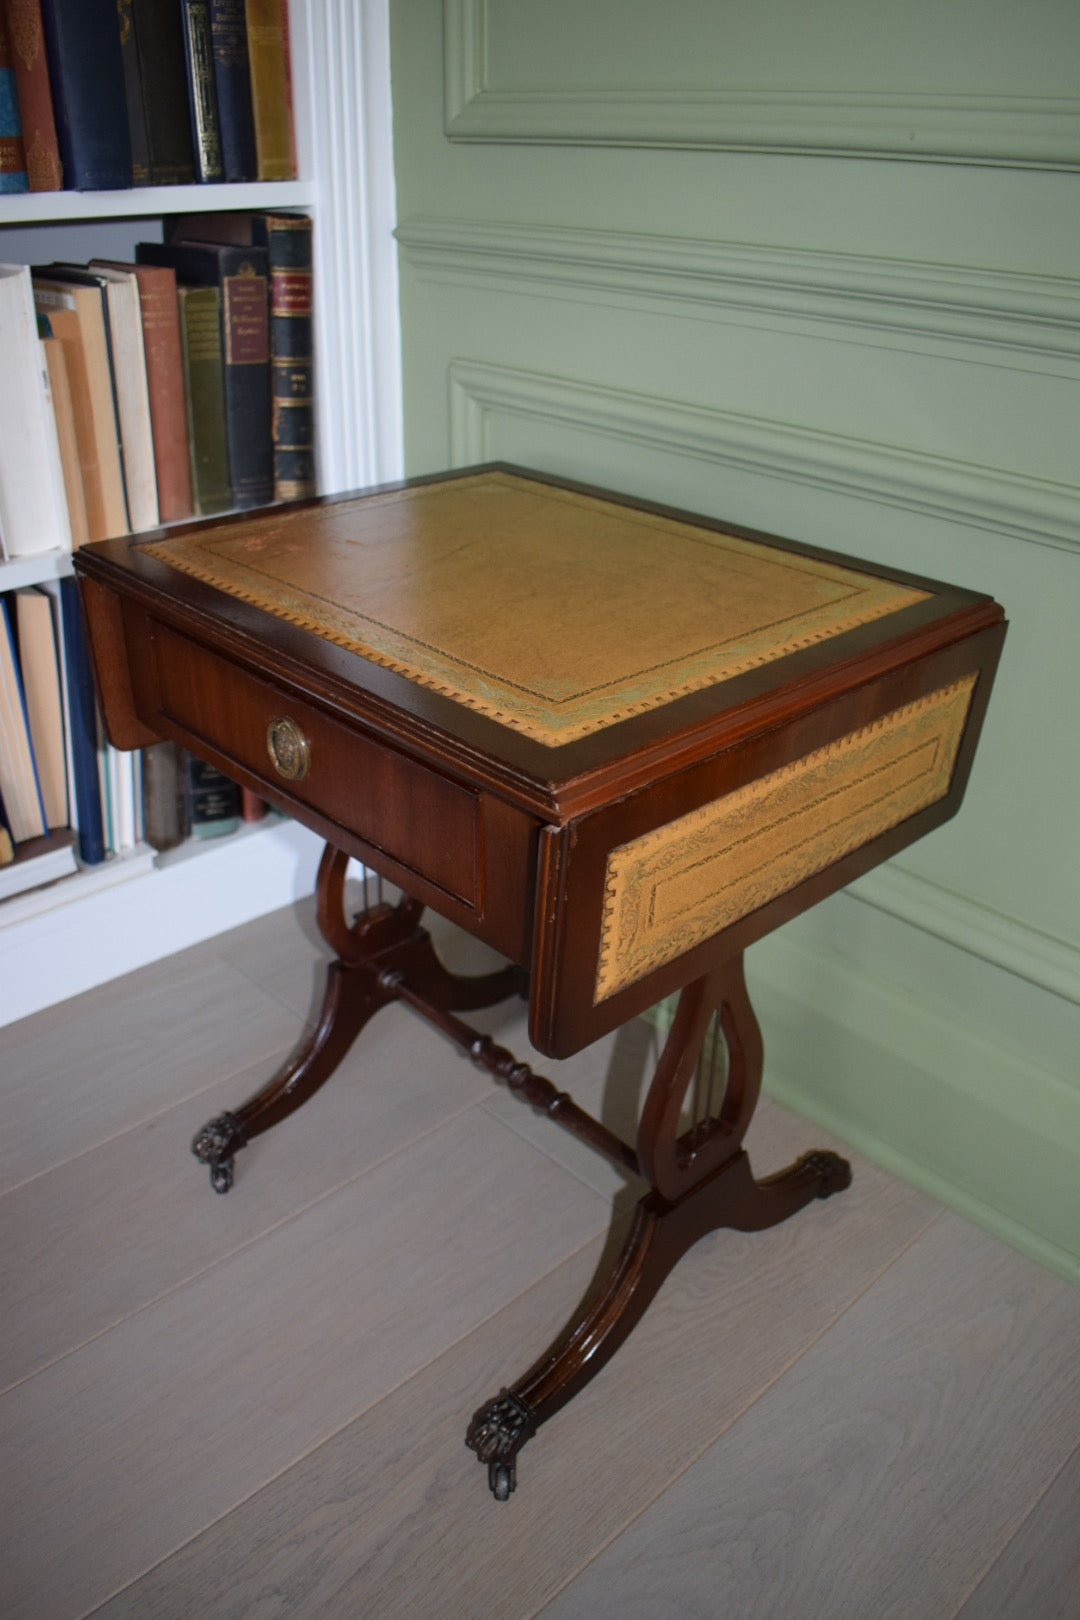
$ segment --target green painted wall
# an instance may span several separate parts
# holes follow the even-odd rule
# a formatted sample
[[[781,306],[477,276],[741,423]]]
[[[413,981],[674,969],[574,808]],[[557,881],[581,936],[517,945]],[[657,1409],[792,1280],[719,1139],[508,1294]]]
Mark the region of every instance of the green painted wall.
[[[1080,853],[1077,838],[1080,768],[1075,709],[1080,686],[1080,140],[1080,7],[1038,0],[1021,9],[998,0],[730,4],[668,0],[391,0],[392,60],[408,472],[497,457],[528,463],[990,591],[1004,603],[1013,625],[966,803],[957,820],[750,953],[749,969],[767,1040],[768,1083],[776,1094],[1059,1269],[1080,1278]]]

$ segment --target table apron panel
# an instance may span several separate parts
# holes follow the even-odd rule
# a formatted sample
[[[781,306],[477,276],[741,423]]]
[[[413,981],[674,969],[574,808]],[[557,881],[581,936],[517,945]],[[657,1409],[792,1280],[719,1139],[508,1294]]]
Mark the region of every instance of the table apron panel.
[[[355,722],[343,723],[304,697],[268,681],[152,619],[148,621],[150,661],[156,713],[142,715],[149,724],[159,718],[188,737],[196,753],[200,742],[270,788],[274,797],[311,810],[339,824],[474,911],[481,909],[479,861],[481,795],[366,735]],[[283,720],[291,722],[299,751],[294,767],[303,773],[289,778],[276,763],[267,740],[270,728]]]
[[[945,647],[763,732],[581,819],[545,841],[537,916],[547,927],[537,944],[532,1039],[540,1050],[559,1058],[614,1028],[938,825],[958,809],[1004,633],[1001,625]]]

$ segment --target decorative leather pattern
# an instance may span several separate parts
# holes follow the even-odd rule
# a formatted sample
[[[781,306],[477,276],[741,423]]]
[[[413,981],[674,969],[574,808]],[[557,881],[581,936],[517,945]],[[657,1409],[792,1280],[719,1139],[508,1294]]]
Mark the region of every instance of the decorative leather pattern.
[[[554,748],[919,602],[926,593],[849,568],[506,473],[491,472],[304,509],[282,509],[145,544],[147,554]]]
[[[974,675],[888,714],[781,769],[612,850],[607,861],[600,948],[594,999],[596,1004],[693,948],[944,796],[948,791],[976,679]]]

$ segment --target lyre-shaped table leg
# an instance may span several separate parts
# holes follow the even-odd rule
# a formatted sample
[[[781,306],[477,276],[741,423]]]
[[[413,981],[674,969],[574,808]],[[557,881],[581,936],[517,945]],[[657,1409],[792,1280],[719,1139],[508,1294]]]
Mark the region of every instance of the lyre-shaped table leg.
[[[488,1467],[490,1487],[498,1499],[505,1500],[516,1485],[516,1454],[541,1424],[561,1408],[607,1363],[630,1333],[679,1259],[704,1235],[722,1226],[751,1232],[782,1222],[814,1198],[826,1197],[850,1185],[850,1166],[835,1153],[811,1152],[780,1174],[756,1182],[742,1144],[760,1091],[763,1047],[738,958],[685,989],[642,1111],[637,1148],[638,1163],[651,1188],[638,1203],[629,1235],[612,1269],[580,1307],[552,1345],[519,1381],[475,1414],[465,1441]],[[713,1069],[716,1063],[714,1018],[722,1030],[727,1051],[727,1074],[723,1097],[713,1102]],[[706,1110],[680,1133],[680,1117],[689,1094]],[[709,1070],[709,1084],[701,1084],[701,1061]]]
[[[490,1006],[520,989],[520,974],[513,968],[473,977],[451,974],[438,959],[426,931],[419,926],[423,906],[406,896],[394,906],[380,902],[363,910],[350,924],[345,911],[345,877],[349,856],[328,844],[321,860],[317,883],[317,922],[322,936],[337,954],[329,965],[319,1020],[272,1078],[240,1107],[210,1120],[195,1136],[191,1151],[208,1166],[213,1190],[224,1194],[232,1186],[235,1153],[254,1137],[282,1121],[314,1095],[337,1068],[372,1015],[396,998],[386,975],[406,970],[411,982],[422,986],[430,1001],[451,1011]]]

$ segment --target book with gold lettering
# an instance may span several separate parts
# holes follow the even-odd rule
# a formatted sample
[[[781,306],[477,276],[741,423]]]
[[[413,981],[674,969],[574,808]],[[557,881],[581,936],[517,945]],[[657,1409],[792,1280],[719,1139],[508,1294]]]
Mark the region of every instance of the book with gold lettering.
[[[2,0],[0,12],[7,27],[8,42],[18,102],[30,191],[56,191],[62,189],[63,182],[41,13],[41,0]]]
[[[293,139],[288,37],[288,16],[286,0],[246,0],[247,31],[259,181],[290,180],[296,177]]]
[[[209,0],[179,0],[183,32],[189,104],[193,139],[196,179],[200,182],[213,183],[225,180],[213,63],[213,55]]]
[[[244,0],[210,0],[210,21],[214,79],[225,182],[245,182],[259,179],[258,172],[248,44]]]
[[[219,314],[221,341],[225,426],[232,504],[243,508],[266,504],[274,498],[271,417],[268,256],[265,249],[208,242],[138,243],[136,253],[137,262],[172,266],[180,284],[217,288],[220,297]]]
[[[317,493],[316,469],[312,278],[313,220],[306,214],[256,210],[179,215],[164,223],[167,241],[199,239],[259,246],[267,249],[270,281],[270,333],[274,499],[283,500],[304,499]]]
[[[14,72],[4,11],[0,10],[0,193],[28,191],[29,187],[26,158]]]

